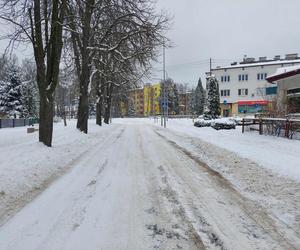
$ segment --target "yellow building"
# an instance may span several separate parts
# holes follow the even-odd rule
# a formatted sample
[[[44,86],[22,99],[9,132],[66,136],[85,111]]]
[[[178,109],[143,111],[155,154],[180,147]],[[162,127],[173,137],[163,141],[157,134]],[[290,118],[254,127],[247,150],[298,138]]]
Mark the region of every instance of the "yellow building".
[[[160,83],[159,83],[151,85],[149,84],[148,84],[144,86],[144,116],[148,116],[161,114],[160,113],[160,103],[161,87]]]

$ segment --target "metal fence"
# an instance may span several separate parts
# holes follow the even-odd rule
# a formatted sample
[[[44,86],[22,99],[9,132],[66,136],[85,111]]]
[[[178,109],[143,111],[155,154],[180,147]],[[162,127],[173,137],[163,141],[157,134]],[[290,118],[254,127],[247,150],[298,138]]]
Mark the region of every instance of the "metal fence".
[[[27,118],[22,118],[20,119],[0,119],[0,129],[3,128],[12,128],[16,127],[29,126],[34,124],[38,122],[36,118],[31,118],[25,119]]]

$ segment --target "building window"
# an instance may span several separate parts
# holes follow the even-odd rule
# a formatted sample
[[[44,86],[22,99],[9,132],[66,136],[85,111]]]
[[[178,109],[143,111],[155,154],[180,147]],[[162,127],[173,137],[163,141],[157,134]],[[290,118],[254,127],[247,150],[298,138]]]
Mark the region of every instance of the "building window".
[[[221,90],[221,96],[223,97],[230,96],[230,90],[228,89],[224,90]]]
[[[248,94],[248,89],[238,89],[238,95],[241,96],[247,96]]]
[[[241,74],[243,75],[239,75],[239,81],[248,81],[248,74]]]
[[[267,87],[266,90],[266,95],[276,95],[277,93],[277,86],[273,87]]]
[[[265,80],[267,77],[267,73],[258,73],[257,76],[257,80]]]
[[[230,82],[230,76],[221,76],[221,82]]]

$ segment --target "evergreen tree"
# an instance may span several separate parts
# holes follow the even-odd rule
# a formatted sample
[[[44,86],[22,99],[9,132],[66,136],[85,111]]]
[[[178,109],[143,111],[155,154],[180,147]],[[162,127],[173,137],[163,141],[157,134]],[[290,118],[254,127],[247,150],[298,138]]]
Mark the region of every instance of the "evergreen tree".
[[[201,78],[199,78],[197,87],[196,88],[194,92],[193,98],[194,103],[194,107],[193,108],[194,114],[201,115],[202,115],[204,111],[205,97],[205,91],[202,84]]]
[[[14,67],[9,70],[7,77],[5,77],[4,81],[1,82],[2,87],[0,99],[0,113],[4,113],[10,117],[14,117],[18,116],[22,114],[23,107],[22,106],[22,84],[20,74],[17,68],[15,67]]]
[[[178,89],[176,84],[174,84],[173,87],[173,110],[174,114],[178,115],[179,113],[179,96]]]
[[[218,82],[215,76],[209,76],[207,79],[208,98],[207,100],[208,102],[208,115],[209,115],[214,119],[220,116],[221,112],[220,103],[219,86]]]
[[[5,92],[7,83],[3,81],[0,81],[0,119],[3,115],[4,117],[6,113],[6,94]]]

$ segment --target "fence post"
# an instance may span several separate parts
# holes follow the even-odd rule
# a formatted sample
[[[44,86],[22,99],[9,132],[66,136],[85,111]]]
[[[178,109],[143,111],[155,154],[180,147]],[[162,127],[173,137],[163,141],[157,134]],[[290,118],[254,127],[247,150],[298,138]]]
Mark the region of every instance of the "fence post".
[[[262,120],[260,117],[259,122],[259,134],[262,135],[263,133],[263,127]]]
[[[244,127],[245,121],[243,117],[242,122],[242,133],[244,133]]]
[[[289,136],[290,124],[288,118],[286,121],[286,137],[289,138]]]

